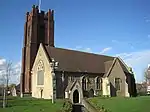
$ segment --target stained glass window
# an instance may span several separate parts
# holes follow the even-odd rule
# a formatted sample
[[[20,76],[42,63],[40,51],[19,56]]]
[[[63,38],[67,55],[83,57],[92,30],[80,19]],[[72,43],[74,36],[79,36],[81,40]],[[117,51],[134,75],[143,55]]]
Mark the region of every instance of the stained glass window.
[[[37,74],[37,85],[44,85],[44,71],[40,70],[42,71],[38,71]]]

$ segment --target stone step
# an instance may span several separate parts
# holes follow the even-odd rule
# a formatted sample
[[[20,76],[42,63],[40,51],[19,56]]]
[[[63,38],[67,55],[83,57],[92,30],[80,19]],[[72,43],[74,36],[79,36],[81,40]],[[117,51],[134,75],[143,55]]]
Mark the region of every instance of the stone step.
[[[72,112],[88,112],[86,108],[82,105],[78,104],[74,104],[72,105],[73,109]]]

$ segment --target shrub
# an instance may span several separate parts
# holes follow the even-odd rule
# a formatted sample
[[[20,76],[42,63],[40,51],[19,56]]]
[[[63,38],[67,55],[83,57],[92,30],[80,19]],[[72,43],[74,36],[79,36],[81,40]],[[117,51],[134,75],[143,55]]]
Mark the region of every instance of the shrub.
[[[63,103],[63,108],[59,111],[62,112],[71,112],[72,110],[72,104],[70,100],[65,100],[64,105]]]
[[[98,91],[98,96],[102,96],[102,91]]]

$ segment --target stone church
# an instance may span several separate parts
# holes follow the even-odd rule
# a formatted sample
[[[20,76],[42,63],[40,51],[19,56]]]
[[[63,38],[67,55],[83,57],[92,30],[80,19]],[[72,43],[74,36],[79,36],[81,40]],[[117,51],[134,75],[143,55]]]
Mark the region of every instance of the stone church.
[[[22,52],[22,65],[21,80],[20,84],[22,93],[27,94],[27,93],[32,95],[32,97],[48,99],[52,99],[52,97],[59,98],[68,98],[73,99],[73,97],[79,97],[79,100],[74,102],[80,102],[80,98],[84,97],[103,96],[103,95],[108,96],[126,96],[128,97],[136,95],[136,91],[135,80],[134,75],[130,67],[125,64],[121,58],[117,57],[96,54],[60,48],[54,46],[54,10],[48,10],[48,12],[41,11],[39,12],[38,6],[33,5],[31,13],[27,12],[26,15],[26,20],[24,30],[24,42]]]

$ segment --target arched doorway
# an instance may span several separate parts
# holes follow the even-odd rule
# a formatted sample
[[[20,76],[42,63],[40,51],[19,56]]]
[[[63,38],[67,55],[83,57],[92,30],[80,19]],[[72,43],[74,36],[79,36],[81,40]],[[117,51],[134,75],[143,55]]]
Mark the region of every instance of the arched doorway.
[[[78,90],[75,90],[73,94],[73,103],[79,103],[79,94]]]
[[[90,89],[89,93],[89,97],[94,97],[94,90],[92,89]]]

